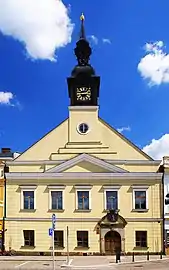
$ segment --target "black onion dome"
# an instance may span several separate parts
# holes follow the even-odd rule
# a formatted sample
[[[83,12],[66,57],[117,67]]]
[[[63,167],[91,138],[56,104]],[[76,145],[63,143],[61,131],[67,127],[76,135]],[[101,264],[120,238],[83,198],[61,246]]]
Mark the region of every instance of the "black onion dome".
[[[74,69],[72,71],[71,75],[72,77],[76,77],[80,75],[93,76],[95,75],[95,71],[93,67],[92,66],[88,64],[89,65],[82,66],[76,65]]]
[[[81,24],[80,37],[76,44],[76,48],[74,50],[78,63],[78,65],[76,65],[72,71],[71,76],[74,77],[82,75],[86,76],[90,76],[95,75],[95,71],[91,65],[89,64],[90,56],[92,52],[92,50],[89,43],[86,38],[85,34],[84,23],[84,15],[82,14],[80,18],[81,20]]]

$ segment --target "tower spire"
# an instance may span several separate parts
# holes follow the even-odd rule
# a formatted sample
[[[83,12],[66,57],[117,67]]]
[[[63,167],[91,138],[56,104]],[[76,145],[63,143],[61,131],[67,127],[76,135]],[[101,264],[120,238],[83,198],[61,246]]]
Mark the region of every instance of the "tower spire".
[[[80,35],[79,39],[76,44],[76,48],[74,50],[75,54],[77,58],[78,64],[80,66],[84,66],[88,65],[91,53],[92,53],[92,51],[90,47],[89,43],[86,39],[85,35],[84,22],[85,18],[83,12],[80,17],[81,22]]]
[[[73,69],[71,73],[71,76],[67,78],[68,88],[70,101],[70,105],[73,106],[98,106],[99,91],[100,83],[100,77],[95,75],[95,71],[91,64],[89,63],[92,50],[88,41],[86,38],[85,34],[84,23],[85,18],[83,12],[80,17],[80,24],[81,22],[78,41],[76,42],[76,46],[74,50],[74,52],[78,62]]]
[[[80,37],[80,39],[86,39],[85,34],[84,22],[85,18],[84,14],[82,13],[80,17],[81,23]]]

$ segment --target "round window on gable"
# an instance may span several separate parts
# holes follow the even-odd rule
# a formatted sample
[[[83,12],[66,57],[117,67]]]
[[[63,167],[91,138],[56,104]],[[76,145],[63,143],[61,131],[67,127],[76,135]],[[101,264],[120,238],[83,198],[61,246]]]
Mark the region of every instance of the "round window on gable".
[[[80,123],[77,129],[80,134],[87,134],[89,130],[89,126],[85,123],[81,123],[81,125]]]

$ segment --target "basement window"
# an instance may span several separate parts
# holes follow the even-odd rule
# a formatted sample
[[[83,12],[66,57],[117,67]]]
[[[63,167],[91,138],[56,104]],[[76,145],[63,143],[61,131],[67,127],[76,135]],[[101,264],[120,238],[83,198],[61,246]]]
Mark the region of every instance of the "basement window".
[[[23,231],[24,235],[24,246],[33,247],[34,247],[34,230],[25,230]]]

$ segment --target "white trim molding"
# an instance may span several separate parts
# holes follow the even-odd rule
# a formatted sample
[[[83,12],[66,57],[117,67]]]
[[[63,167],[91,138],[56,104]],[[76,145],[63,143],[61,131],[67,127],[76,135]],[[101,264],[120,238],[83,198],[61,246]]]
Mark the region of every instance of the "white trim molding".
[[[26,191],[33,191],[34,193],[34,209],[31,210],[36,210],[36,190],[37,186],[35,185],[30,185],[32,186],[26,185],[20,185],[19,187],[21,191],[20,196],[20,209],[22,210],[26,210],[28,209],[24,209],[24,199],[23,192]]]
[[[59,186],[53,185],[49,185],[48,188],[49,192],[49,196],[48,203],[49,210],[53,210],[56,211],[60,209],[52,209],[52,201],[51,199],[52,193],[50,192],[55,191],[61,191],[62,193],[62,209],[59,210],[63,210],[65,209],[65,205],[64,194],[65,185],[57,185]]]
[[[30,222],[34,221],[45,222],[51,222],[51,217],[46,218],[38,217],[8,217],[4,219],[7,221],[19,221],[17,222],[24,221],[22,222],[26,221]],[[158,222],[163,221],[163,218],[157,218],[159,217],[153,218],[146,218],[148,217],[143,218],[139,218],[133,217],[135,218],[126,218],[124,219],[128,222],[134,222],[132,223],[139,222]],[[82,218],[71,217],[63,218],[57,217],[57,222],[80,222],[80,223],[82,222]],[[83,218],[83,222],[99,222],[100,220],[100,218],[84,217]],[[1,221],[3,219],[1,218],[0,218]],[[134,224],[133,225],[134,227]]]
[[[70,159],[64,159],[62,160],[16,160],[6,161],[6,165],[9,166],[14,166],[31,165],[55,165],[63,163],[69,160]],[[156,166],[161,164],[161,160],[127,160],[109,159],[100,159],[108,163],[116,165],[145,165]],[[97,144],[101,144],[99,141]],[[68,144],[73,144],[71,143],[69,142]],[[54,153],[52,154],[56,154],[58,153]],[[80,144],[80,142],[77,143]],[[72,143],[74,144],[76,143]],[[115,151],[114,153],[116,153]]]
[[[100,106],[70,106],[68,107],[69,111],[98,111],[99,107]]]
[[[86,209],[87,210],[91,210],[91,193],[92,185],[85,185],[87,186],[83,185],[75,185],[74,187],[76,195],[75,198],[75,210],[85,211],[85,209],[81,209],[78,208],[78,192],[81,191],[88,191],[89,195],[89,209]]]
[[[94,186],[91,185],[74,185],[74,188],[76,189],[80,189],[87,190],[85,189],[89,190]]]
[[[149,186],[136,186],[136,185],[134,186],[133,184],[132,189],[132,196],[133,200],[132,204],[133,202],[133,207],[132,209],[137,211],[138,210],[138,211],[141,210],[148,210],[148,190]],[[145,191],[146,193],[146,209],[137,209],[135,207],[135,192],[137,191],[141,191],[139,192]]]
[[[50,172],[40,173],[29,173],[25,172],[23,173],[17,172],[13,172],[11,173],[7,173],[5,174],[7,179],[10,180],[35,180],[46,179],[60,179],[64,180],[75,179],[90,179],[98,181],[98,179],[101,180],[108,180],[112,179],[113,180],[117,179],[122,180],[162,180],[162,177],[163,173],[147,172],[136,172],[116,173],[102,173],[82,172],[72,172],[54,173]]]
[[[128,172],[128,171],[116,166],[106,162],[100,159],[93,156],[89,155],[85,153],[78,155],[75,157],[57,166],[46,171],[46,173],[52,172],[55,173],[63,172],[65,170],[71,167],[76,165],[81,162],[85,161],[102,168],[111,172],[117,173],[118,172],[124,173]]]
[[[104,184],[103,189],[105,189],[108,190],[106,189],[113,190],[119,190],[121,187],[121,185],[105,185]]]

